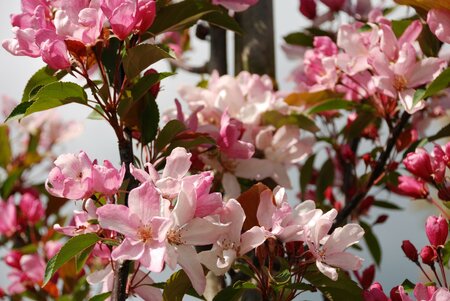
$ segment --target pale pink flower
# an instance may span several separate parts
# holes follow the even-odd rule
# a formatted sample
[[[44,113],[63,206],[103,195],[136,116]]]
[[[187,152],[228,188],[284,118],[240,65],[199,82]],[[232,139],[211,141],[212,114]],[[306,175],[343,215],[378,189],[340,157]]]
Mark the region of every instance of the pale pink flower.
[[[173,149],[170,155],[166,159],[166,165],[161,176],[152,165],[148,163],[144,165],[147,168],[148,172],[141,169],[138,169],[131,165],[130,168],[131,173],[136,179],[142,183],[147,182],[151,182],[160,190],[163,197],[164,198],[170,201],[176,197],[180,191],[182,180],[186,177],[192,163],[191,163],[190,159],[192,155],[183,148],[178,146],[177,148]]]
[[[259,0],[213,0],[212,3],[217,5],[221,5],[228,9],[233,11],[240,12],[246,10],[251,6],[256,4]]]
[[[27,286],[41,285],[44,275],[45,267],[45,263],[43,259],[37,254],[33,254],[31,255],[23,255],[20,260],[20,269],[14,269],[8,274],[8,278],[11,283],[8,289],[8,294],[19,294],[27,290]]]
[[[14,196],[10,196],[7,201],[0,200],[0,212],[2,212],[2,217],[0,220],[0,234],[4,235],[8,237],[14,235],[18,228],[16,204],[14,202]]]
[[[88,199],[85,203],[85,207],[86,211],[79,211],[75,210],[73,218],[70,225],[62,227],[58,224],[55,224],[53,228],[57,231],[66,235],[70,236],[74,236],[82,234],[91,233],[95,233],[99,231],[101,227],[97,224],[91,222],[98,219],[96,212],[97,208],[92,199]]]
[[[293,209],[287,201],[287,196],[284,188],[279,186],[274,189],[273,193],[269,190],[263,191],[260,196],[260,202],[257,211],[257,217],[259,225],[267,231],[270,236],[273,236],[283,242],[300,241],[303,237],[303,227],[314,220],[318,219],[322,215],[322,211],[315,208],[315,202],[310,200],[306,201],[299,204]]]
[[[132,190],[129,194],[129,206],[107,204],[97,209],[98,220],[101,227],[107,229],[115,231],[124,235],[125,237],[121,244],[112,251],[111,256],[114,261],[122,260],[139,260],[143,267],[155,272],[159,272],[162,270],[166,251],[165,241],[168,229],[170,226],[170,219],[160,216],[161,210],[161,196],[154,185],[150,182],[145,182],[138,187]]]
[[[428,301],[445,301],[450,300],[450,293],[448,289],[444,288],[438,288],[433,294],[430,300]]]
[[[45,210],[40,199],[39,198],[39,194],[35,191],[26,191],[22,194],[19,205],[22,214],[25,218],[28,223],[32,225],[36,223],[42,219],[45,215]]]
[[[255,226],[241,235],[242,228],[245,218],[245,214],[240,204],[234,199],[227,200],[220,217],[220,222],[227,224],[229,223],[229,230],[219,237],[218,241],[214,243],[212,249],[208,251],[204,251],[198,254],[201,263],[216,275],[222,275],[228,271],[236,259],[262,244],[266,239],[266,232],[260,227]]]
[[[413,102],[415,92],[415,88],[428,83],[435,79],[442,71],[446,64],[444,60],[437,58],[424,58],[417,61],[416,51],[413,45],[409,43],[403,43],[398,53],[398,58],[393,62],[385,53],[375,49],[371,52],[369,61],[375,71],[374,82],[378,90],[389,97],[398,98],[407,112],[411,114],[422,109],[425,105],[423,100],[415,104]],[[392,57],[394,54],[390,54]]]
[[[171,269],[176,269],[177,262],[183,269],[189,277],[194,288],[202,296],[206,286],[206,279],[196,251],[195,246],[200,246],[213,244],[222,235],[228,230],[227,226],[222,224],[214,223],[206,219],[195,217],[197,205],[195,192],[192,186],[183,183],[183,187],[180,193],[175,206],[169,216],[171,224],[167,234],[167,251],[165,260]]]
[[[90,196],[93,191],[92,188],[92,163],[85,152],[81,152],[77,155],[73,154],[64,154],[59,156],[54,163],[55,167],[51,170],[45,185],[48,192],[55,196],[73,199],[82,199]]]
[[[3,48],[9,52],[14,55],[19,56],[40,57],[40,51],[39,47],[35,44],[35,30],[29,28],[21,29],[18,27],[14,27],[12,30],[14,34],[15,38],[3,40],[2,44]]]
[[[108,160],[104,160],[103,166],[96,164],[92,165],[92,179],[93,191],[101,193],[107,196],[115,195],[122,184],[123,179],[125,174],[125,166],[123,163],[120,170],[117,170]]]
[[[350,253],[344,251],[345,249],[358,242],[364,234],[362,227],[357,224],[348,224],[343,227],[338,227],[329,235],[327,234],[332,226],[333,220],[337,213],[333,208],[326,214],[319,218],[317,222],[311,226],[306,226],[304,230],[304,239],[307,243],[310,251],[316,259],[316,267],[326,276],[335,281],[337,280],[338,274],[335,267],[347,270],[356,270],[360,268],[362,264],[362,259]]]
[[[437,290],[435,286],[426,286],[421,283],[417,283],[414,289],[414,296],[415,296],[417,300],[424,300],[428,301],[432,300],[433,296],[436,292]]]
[[[450,43],[450,11],[443,9],[432,9],[428,12],[427,19],[427,23],[430,29],[436,36],[440,40],[445,43]]]

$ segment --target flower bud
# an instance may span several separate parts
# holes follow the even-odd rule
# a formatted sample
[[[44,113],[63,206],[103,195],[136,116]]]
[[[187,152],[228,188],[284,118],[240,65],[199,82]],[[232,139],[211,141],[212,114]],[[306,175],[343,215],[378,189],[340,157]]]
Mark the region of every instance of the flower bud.
[[[414,262],[418,262],[418,252],[415,246],[408,240],[404,240],[402,243],[401,247],[406,256],[412,261]]]
[[[421,148],[417,148],[415,152],[408,153],[406,157],[403,162],[409,172],[416,176],[421,178],[427,181],[431,181],[432,179],[433,170],[430,156],[426,150]]]
[[[427,236],[431,244],[432,245],[436,247],[439,246],[444,245],[446,241],[448,233],[448,223],[446,219],[441,216],[437,217],[438,216],[429,216],[426,222],[425,229]]]
[[[19,206],[23,215],[26,219],[29,224],[35,224],[44,217],[45,213],[43,206],[38,194],[31,190],[24,193],[21,198]]]
[[[317,14],[316,9],[316,4],[315,0],[300,0],[300,5],[299,9],[302,14],[309,19],[315,19]]]
[[[390,294],[391,301],[402,301],[402,297],[399,291],[400,286],[396,286],[391,289]]]
[[[425,182],[421,178],[416,179],[412,177],[406,176],[399,176],[398,181],[399,182],[397,187],[392,190],[399,194],[411,197],[415,199],[422,199],[427,197],[429,193],[428,188]]]
[[[23,254],[18,251],[12,250],[4,257],[4,262],[9,266],[13,268],[20,269],[20,260]]]
[[[420,253],[420,256],[423,263],[431,266],[432,265],[433,265],[437,257],[437,253],[436,253],[435,249],[430,246],[426,246],[424,247],[423,247]]]

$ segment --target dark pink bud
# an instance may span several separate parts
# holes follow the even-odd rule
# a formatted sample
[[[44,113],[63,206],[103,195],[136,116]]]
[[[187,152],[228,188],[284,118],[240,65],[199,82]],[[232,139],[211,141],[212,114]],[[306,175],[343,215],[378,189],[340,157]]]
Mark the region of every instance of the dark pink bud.
[[[383,214],[379,216],[378,217],[374,223],[374,225],[377,224],[381,224],[387,221],[387,220],[389,216],[385,214]]]
[[[377,282],[373,283],[368,290],[363,291],[363,297],[365,301],[388,301],[388,299],[384,293],[381,285]]]
[[[450,186],[448,182],[445,182],[443,186],[439,188],[438,193],[439,200],[440,199],[444,201],[450,201]]]
[[[401,247],[406,256],[412,261],[415,262],[419,261],[418,260],[418,252],[415,246],[408,240],[404,240],[402,243]]]
[[[425,229],[427,236],[431,244],[435,247],[445,245],[446,240],[448,235],[448,223],[446,219],[441,216],[437,217],[438,216],[429,216],[426,222]]]
[[[402,298],[399,291],[399,286],[395,286],[397,287],[393,287],[390,292],[390,297],[392,301],[402,301]]]
[[[20,269],[20,260],[23,254],[18,251],[12,250],[14,251],[9,252],[4,258],[4,262],[9,266],[18,269]]]
[[[299,9],[302,14],[309,19],[315,19],[317,14],[316,9],[316,4],[315,0],[300,0],[300,7]]]
[[[420,256],[423,263],[431,266],[432,265],[433,265],[437,257],[437,254],[435,249],[430,246],[427,246],[423,247],[420,253]]]
[[[435,145],[432,156],[432,165],[434,178],[435,182],[440,183],[444,180],[446,166],[447,164],[448,158],[443,149],[439,145]]]
[[[22,195],[19,206],[24,217],[29,224],[35,224],[44,217],[45,213],[42,203],[38,196],[34,193],[30,192],[26,192]]]
[[[393,191],[399,194],[411,197],[415,199],[422,199],[427,197],[429,192],[426,184],[422,179],[418,179],[407,176],[401,176],[398,178],[398,182],[399,182],[397,187],[393,189]]]
[[[158,80],[158,82],[150,87],[149,92],[156,98],[159,93],[160,89],[160,83]],[[144,74],[144,76],[147,75],[152,74],[156,74],[158,73],[155,69],[151,68],[152,69],[148,69]]]
[[[341,10],[344,5],[346,1],[347,0],[321,0],[321,2],[325,4],[327,6],[333,11],[337,11]]]
[[[417,148],[415,152],[409,153],[407,155],[403,162],[409,172],[416,176],[421,178],[427,181],[433,181],[432,173],[433,175],[433,170],[430,156],[427,151],[421,148]]]
[[[361,284],[363,288],[364,289],[369,289],[374,279],[375,275],[375,265],[372,264],[367,268],[364,270],[361,279]]]

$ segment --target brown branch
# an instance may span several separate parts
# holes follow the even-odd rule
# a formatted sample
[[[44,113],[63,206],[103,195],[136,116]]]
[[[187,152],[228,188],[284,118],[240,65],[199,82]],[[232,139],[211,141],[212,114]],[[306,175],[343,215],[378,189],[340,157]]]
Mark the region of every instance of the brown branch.
[[[331,232],[337,227],[343,224],[345,221],[357,207],[361,201],[365,198],[370,189],[374,184],[376,180],[380,177],[385,170],[385,166],[389,158],[397,140],[402,131],[406,125],[411,115],[405,111],[401,117],[397,124],[391,133],[388,139],[387,143],[386,148],[381,154],[379,158],[376,163],[375,167],[372,172],[368,181],[364,188],[353,196],[353,197],[339,213],[337,216],[334,224],[330,231]]]

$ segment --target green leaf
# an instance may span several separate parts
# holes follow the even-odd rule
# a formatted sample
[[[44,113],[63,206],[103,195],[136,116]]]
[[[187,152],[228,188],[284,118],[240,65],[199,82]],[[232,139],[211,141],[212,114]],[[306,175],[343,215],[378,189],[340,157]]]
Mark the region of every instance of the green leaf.
[[[0,167],[6,168],[6,167],[11,161],[12,156],[11,147],[9,139],[9,130],[8,126],[3,124],[4,125],[0,125]]]
[[[209,23],[226,30],[230,30],[237,33],[242,34],[243,34],[241,27],[239,25],[234,18],[230,17],[227,12],[223,10],[221,11],[215,11],[207,14],[201,17],[202,20],[209,22]]]
[[[238,301],[242,295],[246,290],[256,290],[256,285],[250,282],[246,282],[238,281],[233,286],[229,286],[221,290],[213,299],[213,301]]]
[[[307,111],[307,114],[315,114],[327,111],[334,110],[338,110],[342,109],[345,110],[349,110],[355,107],[355,103],[350,101],[339,99],[332,99],[321,103],[311,108]]]
[[[353,281],[342,271],[338,271],[338,277],[337,281],[334,281],[324,275],[317,269],[316,265],[310,265],[310,266],[306,273],[305,272],[304,278],[322,292],[325,297],[329,300],[343,300],[362,301],[362,289]]]
[[[102,57],[101,59],[104,65],[106,72],[107,73],[109,82],[112,83],[114,82],[114,78],[116,74],[117,68],[117,64],[121,62],[118,60],[118,56],[120,53],[119,48],[121,44],[120,40],[116,38],[110,38],[108,41],[108,47],[104,47],[102,51]],[[109,83],[104,83],[105,85],[109,87]]]
[[[277,111],[268,111],[263,114],[262,118],[262,122],[267,125],[269,124],[279,128],[285,125],[294,125],[300,128],[314,133],[315,132],[319,131],[319,129],[316,125],[313,120],[304,115],[298,114],[293,113],[289,115],[284,115]]]
[[[306,193],[306,188],[311,179],[314,167],[314,165],[315,155],[313,155],[308,158],[304,164],[300,169],[300,189],[302,197],[302,201],[303,200]]]
[[[288,44],[307,47],[312,47],[313,45],[314,37],[310,35],[308,35],[303,32],[294,32],[296,33],[291,33],[283,37],[284,41]]]
[[[397,205],[394,204],[390,202],[381,200],[375,200],[373,204],[374,206],[387,209],[396,210],[402,210],[402,208]]]
[[[429,137],[428,138],[427,140],[431,142],[437,140],[441,138],[448,137],[450,136],[450,124],[447,125],[439,130],[436,134]]]
[[[415,288],[415,284],[408,279],[405,279],[402,284],[401,284],[407,293],[411,293],[413,292]]]
[[[77,255],[75,257],[75,262],[76,272],[78,273],[82,270],[85,265],[86,262],[95,246],[96,245],[92,245],[81,252]]]
[[[19,104],[16,106],[5,120],[5,122],[22,118],[25,114],[27,110],[34,102],[35,101],[30,101],[28,102],[23,102]]]
[[[33,95],[38,92],[40,88],[48,84],[58,81],[67,74],[67,71],[60,71],[58,72],[46,66],[38,70],[28,81],[24,90],[21,102],[26,102],[33,98]]]
[[[154,73],[148,74],[139,79],[138,81],[133,87],[131,91],[133,100],[137,100],[145,95],[144,94],[148,93],[149,89],[154,85],[159,82],[163,79],[170,76],[174,75],[174,73],[168,72],[165,72],[161,73]]]
[[[9,173],[9,174],[5,181],[2,184],[1,191],[1,195],[3,199],[6,199],[10,194],[15,184],[20,178],[24,170],[23,168],[18,168]]]
[[[446,88],[449,87],[450,83],[450,68],[446,68],[436,79],[433,80],[425,90],[421,89],[419,89],[415,92],[413,100],[413,105],[417,104],[420,100],[425,99],[431,96],[435,95]]]
[[[137,76],[151,65],[162,59],[168,58],[172,58],[167,52],[160,48],[154,45],[150,44],[141,44],[129,49],[123,60],[123,65],[125,73],[128,79],[132,79]]]
[[[381,248],[377,238],[372,231],[371,227],[367,224],[361,221],[360,220],[360,225],[361,225],[365,232],[364,237],[364,239],[375,262],[377,266],[379,266],[381,262],[381,255],[382,257]]]
[[[149,30],[149,32],[155,36],[164,32],[177,31],[187,28],[194,24],[200,19],[207,14],[216,11],[220,11],[219,7],[213,5],[207,1],[203,0],[186,0],[174,4],[163,7],[157,12],[157,16]]]
[[[323,202],[324,198],[324,193],[327,187],[332,186],[334,179],[335,173],[334,168],[335,168],[333,163],[331,159],[329,159],[323,164],[318,176],[316,186],[316,201],[320,203]]]
[[[300,291],[308,291],[315,292],[317,291],[316,287],[310,284],[305,283],[301,282],[299,283],[289,283],[291,284],[287,285],[287,288]]]
[[[445,247],[440,250],[442,250],[442,254],[443,262],[445,267],[449,267],[448,266],[450,258],[450,240],[448,240],[444,246]]]
[[[101,239],[97,235],[92,233],[88,233],[73,237],[67,241],[67,242],[55,256],[49,260],[45,271],[45,275],[43,283],[43,287],[47,284],[56,271],[64,264],[70,260],[74,257],[93,245]]]
[[[176,135],[187,129],[186,128],[185,126],[181,121],[177,120],[171,120],[166,124],[160,132],[155,142],[155,147],[157,154],[161,151],[174,139]]]
[[[104,293],[94,296],[93,297],[88,300],[90,301],[103,301],[110,297],[111,296],[111,292],[108,292]]]
[[[398,38],[403,34],[407,27],[411,24],[413,20],[409,19],[404,19],[402,20],[392,20],[392,21],[391,25],[395,35]]]
[[[144,107],[142,118],[141,139],[142,144],[147,144],[151,142],[155,139],[157,133],[160,115],[159,117],[159,110],[156,102],[154,98],[148,95],[146,103]]]
[[[190,282],[189,278],[183,270],[179,270],[171,275],[169,279],[167,280],[166,285],[163,291],[163,301],[182,301],[184,296],[192,286],[191,282]]]
[[[103,109],[98,105],[95,106],[96,110],[92,110],[92,112],[88,115],[87,119],[94,120],[102,120],[104,119],[102,115],[98,112],[103,112]]]
[[[82,87],[74,83],[68,82],[54,82],[42,87],[34,97],[33,102],[26,110],[24,116],[27,116],[33,113],[46,110],[74,102],[83,104],[87,103],[87,97],[86,93]]]

